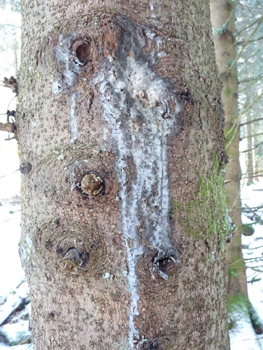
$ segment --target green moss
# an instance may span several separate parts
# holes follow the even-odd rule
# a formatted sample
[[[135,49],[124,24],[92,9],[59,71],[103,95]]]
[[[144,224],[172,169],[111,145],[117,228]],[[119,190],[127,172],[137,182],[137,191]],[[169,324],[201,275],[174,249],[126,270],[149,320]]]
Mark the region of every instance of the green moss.
[[[226,89],[224,91],[225,96],[230,96],[230,95],[232,91],[230,87],[226,87]]]
[[[174,203],[174,213],[185,231],[197,240],[202,239],[207,239],[213,235],[217,235],[219,238],[220,244],[224,244],[226,236],[228,235],[230,228],[227,215],[226,198],[224,187],[224,180],[220,169],[218,160],[216,156],[215,162],[210,174],[206,179],[203,175],[200,181],[198,190],[193,200],[187,203]]]

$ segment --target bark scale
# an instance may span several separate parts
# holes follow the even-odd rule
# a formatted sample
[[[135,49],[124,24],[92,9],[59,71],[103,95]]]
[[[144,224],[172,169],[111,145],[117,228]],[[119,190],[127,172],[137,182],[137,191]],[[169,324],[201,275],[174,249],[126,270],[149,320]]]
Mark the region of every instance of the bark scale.
[[[182,205],[196,200],[201,178],[207,184],[215,166],[215,156],[221,163],[225,161],[221,116],[222,112],[217,72],[211,37],[209,3],[192,1],[185,6],[184,2],[165,1],[151,4],[147,1],[57,1],[41,2],[23,1],[22,61],[19,82],[19,101],[18,135],[22,162],[31,163],[32,169],[22,178],[22,223],[21,256],[26,272],[31,292],[34,341],[37,349],[228,349],[226,305],[226,275],[222,232],[227,229],[223,225],[209,233],[204,222],[197,224],[198,238],[190,234],[180,222],[174,204]],[[195,223],[201,214],[211,211],[203,200],[203,208],[195,208]],[[225,221],[215,215],[214,222]],[[216,203],[211,212],[218,212]]]

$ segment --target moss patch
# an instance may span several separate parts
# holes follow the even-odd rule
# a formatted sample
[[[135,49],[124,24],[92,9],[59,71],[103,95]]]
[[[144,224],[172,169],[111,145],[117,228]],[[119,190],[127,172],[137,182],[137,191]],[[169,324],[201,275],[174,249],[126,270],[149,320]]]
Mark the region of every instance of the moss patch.
[[[180,224],[186,232],[197,240],[202,239],[207,239],[214,235],[218,235],[220,244],[224,244],[226,236],[228,235],[230,228],[227,214],[226,197],[224,186],[224,180],[222,175],[217,157],[216,157],[215,162],[210,174],[206,179],[203,175],[200,181],[199,187],[194,199],[187,203],[182,203],[174,202],[174,211]]]
[[[226,87],[225,91],[224,92],[225,96],[230,96],[230,95],[232,91],[230,87]]]

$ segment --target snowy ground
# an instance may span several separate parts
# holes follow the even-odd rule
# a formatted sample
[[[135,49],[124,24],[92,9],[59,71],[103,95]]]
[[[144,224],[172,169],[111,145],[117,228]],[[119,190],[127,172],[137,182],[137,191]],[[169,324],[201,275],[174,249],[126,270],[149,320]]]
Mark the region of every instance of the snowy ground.
[[[0,282],[0,296],[6,295],[7,293],[19,283],[24,275],[21,265],[20,260],[18,253],[18,245],[20,237],[20,206],[9,206],[0,206]]]
[[[29,294],[27,284],[25,281],[24,273],[22,269],[18,252],[18,245],[20,237],[20,205],[0,205],[0,325],[7,319],[12,312],[20,306],[23,301],[29,298]],[[28,320],[22,320],[23,314],[29,314],[30,304],[26,304],[24,308],[13,317],[12,321],[5,324],[0,327],[1,333],[5,335],[8,339],[14,343],[21,343],[16,341],[19,336],[23,333],[26,336],[30,336],[30,332],[28,330]],[[28,344],[10,347],[0,342],[0,350],[5,349],[28,350],[33,350],[32,346]]]
[[[236,328],[230,331],[231,350],[263,350],[263,335],[256,335],[251,325],[250,320],[243,317],[239,321]],[[256,267],[263,272],[263,225],[259,224],[254,224],[253,227],[255,230],[254,234],[250,236],[242,236],[242,245],[249,249],[243,249],[243,253],[244,259],[257,258],[262,260],[252,263],[246,262],[246,266]],[[250,268],[247,268],[247,280],[250,281],[253,279],[262,279],[252,283],[248,283],[248,292],[249,298],[261,321],[263,324],[263,273],[255,271]],[[250,207],[258,206],[263,204],[263,191],[256,191],[263,188],[263,180],[255,185],[245,186],[242,189],[242,208],[246,204]],[[242,218],[243,224],[248,224],[252,222],[243,213]],[[263,210],[257,212],[263,219]]]
[[[3,350],[7,349],[12,350],[32,350],[35,348],[30,344],[23,344],[25,345],[21,345],[9,347],[8,346],[0,345],[0,350],[2,350],[3,348]]]

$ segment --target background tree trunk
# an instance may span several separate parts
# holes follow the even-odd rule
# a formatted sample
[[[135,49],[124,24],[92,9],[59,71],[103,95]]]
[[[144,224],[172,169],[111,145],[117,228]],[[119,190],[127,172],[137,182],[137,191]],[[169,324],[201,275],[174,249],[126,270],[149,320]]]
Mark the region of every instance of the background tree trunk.
[[[242,293],[247,297],[247,291],[245,267],[241,249],[241,227],[242,225],[241,218],[240,182],[241,172],[239,160],[239,143],[240,139],[239,124],[239,120],[237,123],[238,109],[238,86],[236,65],[230,67],[237,55],[234,35],[235,31],[235,14],[236,2],[228,1],[221,2],[216,0],[211,0],[211,18],[214,34],[214,38],[216,58],[221,80],[223,84],[223,89],[221,94],[224,107],[225,116],[226,149],[229,156],[229,162],[226,167],[225,179],[227,180],[226,187],[228,202],[229,214],[237,227],[235,234],[227,250],[227,261],[229,265],[229,269],[228,292],[230,296]]]
[[[253,160],[253,155],[254,153],[252,149],[253,145],[252,139],[253,135],[252,126],[254,125],[250,123],[248,124],[247,125],[247,149],[252,151],[247,152],[247,180],[246,184],[249,185],[253,184],[254,180],[253,175],[254,171]],[[250,117],[249,119],[251,119]]]
[[[225,160],[220,89],[212,42],[208,1],[170,1],[155,2],[141,1],[49,1],[35,2],[24,0],[23,7],[22,57],[19,85],[18,135],[22,161],[28,170],[22,175],[22,223],[21,256],[31,291],[34,343],[37,349],[101,349],[228,349],[226,302],[226,280],[224,242],[227,234],[223,185],[220,167]]]
[[[255,168],[254,172],[255,174],[254,181],[259,181],[259,179],[262,175],[262,170],[261,172],[262,164],[260,157],[260,155],[258,155],[258,148],[255,148],[253,152],[253,156],[255,160]],[[254,138],[254,142],[256,145],[259,141],[257,136],[255,136]]]

